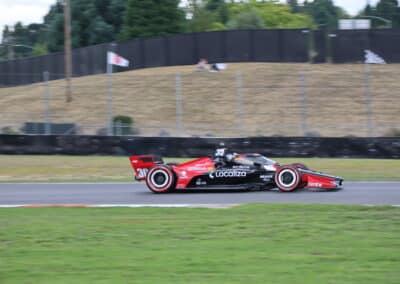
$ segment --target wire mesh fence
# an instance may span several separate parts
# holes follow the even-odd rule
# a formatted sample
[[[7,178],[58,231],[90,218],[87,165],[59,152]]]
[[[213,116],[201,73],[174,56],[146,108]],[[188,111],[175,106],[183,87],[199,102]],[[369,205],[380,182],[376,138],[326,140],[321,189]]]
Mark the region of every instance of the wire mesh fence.
[[[0,126],[2,133],[20,133],[46,135],[50,134],[172,136],[215,136],[226,137],[249,136],[385,136],[400,128],[400,95],[398,91],[400,82],[396,65],[379,66],[359,65],[311,65],[302,64],[294,65],[276,64],[265,68],[258,64],[250,70],[232,70],[214,73],[190,71],[177,69],[176,73],[162,74],[154,74],[150,69],[139,74],[132,72],[112,74],[112,90],[109,89],[109,77],[102,75],[74,78],[72,82],[73,102],[67,103],[65,97],[65,84],[64,80],[46,81],[48,74],[42,74],[43,82],[27,86],[8,88],[0,88]],[[116,116],[130,117],[133,122],[126,123],[115,119]]]

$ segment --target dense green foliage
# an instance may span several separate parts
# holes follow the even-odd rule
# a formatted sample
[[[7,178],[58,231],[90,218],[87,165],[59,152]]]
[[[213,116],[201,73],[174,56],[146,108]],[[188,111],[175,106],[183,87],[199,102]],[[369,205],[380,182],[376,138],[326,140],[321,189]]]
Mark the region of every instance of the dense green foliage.
[[[12,29],[6,25],[2,33],[2,38],[3,48],[0,48],[0,58],[8,58],[6,57],[18,58],[31,55],[40,55],[48,53],[46,41],[47,39],[46,25],[42,24],[37,24],[35,23],[24,26],[21,22],[17,22]],[[8,45],[10,44],[16,45],[11,49]]]
[[[113,134],[116,135],[127,135],[138,134],[138,132],[135,128],[134,121],[131,117],[122,115],[118,115],[113,117]]]
[[[398,0],[380,0],[376,6],[366,5],[366,7],[360,12],[359,16],[366,16],[379,17],[383,19],[372,18],[372,26],[376,28],[387,27],[391,25],[395,28],[400,28],[400,9]],[[388,20],[392,23],[390,24],[386,21]]]
[[[230,18],[229,4],[222,0],[188,0],[186,5],[184,8],[186,15],[187,19],[186,24],[186,31],[192,32],[196,32],[218,30],[222,30],[226,29],[226,25]]]
[[[236,26],[239,28],[259,28],[258,23],[256,20],[256,15],[262,19],[262,25],[266,28],[308,28],[313,26],[313,20],[308,15],[300,13],[292,13],[291,9],[288,5],[275,2],[276,1],[260,2],[255,0],[251,0],[247,3],[237,3],[229,5],[230,11],[233,21],[240,21],[248,23],[249,18],[253,18],[254,27],[249,27],[248,24],[242,27],[240,26]],[[245,17],[246,21],[241,20]]]
[[[263,19],[261,15],[258,13],[256,9],[252,8],[250,8],[250,9],[242,11],[239,13],[237,15],[233,20],[228,23],[228,28],[233,29],[260,29],[265,28],[265,24]]]
[[[349,17],[343,9],[339,7],[335,6],[332,0],[315,0],[312,2],[305,2],[303,8],[304,12],[310,15],[314,20],[316,24],[319,28],[328,29],[336,29],[338,25],[338,20]]]
[[[287,4],[290,6],[291,10],[293,13],[297,13],[300,12],[300,7],[297,0],[287,0]]]
[[[126,0],[71,0],[72,34],[72,47],[78,47],[107,42],[115,41],[115,35],[120,32],[122,25],[122,21],[125,10]],[[48,34],[49,34],[48,46],[50,51],[57,51],[62,50],[64,39],[63,35],[64,21],[63,6],[58,2],[52,6],[49,12],[45,17],[45,23],[49,28]]]
[[[222,23],[225,24],[228,22],[229,18],[228,4],[226,4],[224,0],[207,0],[205,8],[209,11],[215,13],[216,17],[217,15],[217,20]]]
[[[71,0],[72,34],[72,45],[74,48],[84,46],[106,42],[110,42],[116,39],[116,35],[121,31],[126,4],[126,0]],[[14,47],[14,57],[18,57],[33,54],[42,54],[47,52],[62,51],[64,42],[64,17],[63,6],[59,0],[55,4],[50,7],[49,12],[45,15],[43,24],[31,24],[27,26],[18,23],[13,27],[12,31],[6,26],[3,32],[3,43],[10,43],[16,45],[22,44],[34,47],[33,51],[26,48],[21,51],[20,48]]]
[[[126,13],[124,18],[124,22],[121,35],[120,36],[121,39],[129,39],[139,37],[145,37],[179,33],[183,31],[184,15],[183,11],[178,8],[179,0],[163,0],[162,2],[155,0],[128,0]]]

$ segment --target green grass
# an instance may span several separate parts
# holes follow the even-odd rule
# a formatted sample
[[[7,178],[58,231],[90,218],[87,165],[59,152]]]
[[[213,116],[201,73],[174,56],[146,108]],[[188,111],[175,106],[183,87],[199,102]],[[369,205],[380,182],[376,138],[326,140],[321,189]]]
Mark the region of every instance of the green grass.
[[[127,157],[93,156],[38,156],[26,155],[20,156],[4,155],[0,155],[0,182],[60,182],[69,181],[76,182],[80,181],[95,182],[133,182],[133,173]],[[400,160],[355,159],[295,158],[283,159],[276,158],[276,160],[282,163],[297,162],[303,162],[313,169],[335,175],[341,176],[348,180],[400,180]],[[178,159],[168,158],[164,161],[176,161],[181,162],[188,159]]]
[[[400,276],[400,208],[382,207],[299,205],[248,205],[229,209],[187,209],[141,208],[137,209],[119,208],[102,209],[88,208],[58,208],[0,209],[0,283],[160,283],[313,283],[398,283]]]

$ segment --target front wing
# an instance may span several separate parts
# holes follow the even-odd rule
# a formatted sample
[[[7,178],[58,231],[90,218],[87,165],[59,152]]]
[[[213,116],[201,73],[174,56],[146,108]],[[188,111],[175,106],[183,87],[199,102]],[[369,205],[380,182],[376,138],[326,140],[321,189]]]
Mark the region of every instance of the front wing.
[[[330,175],[310,170],[303,169],[299,169],[299,170],[301,174],[302,182],[305,188],[313,188],[332,189],[336,189],[341,188],[343,183],[343,179],[340,177]]]

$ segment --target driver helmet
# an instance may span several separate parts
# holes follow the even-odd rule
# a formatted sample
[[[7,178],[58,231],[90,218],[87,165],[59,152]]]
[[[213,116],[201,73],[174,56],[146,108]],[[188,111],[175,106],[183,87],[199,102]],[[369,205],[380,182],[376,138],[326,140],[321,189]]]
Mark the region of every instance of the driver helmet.
[[[228,151],[228,149],[226,148],[217,148],[214,155],[217,158],[224,158],[226,155]]]
[[[234,154],[232,153],[226,153],[225,158],[226,161],[228,162],[232,162],[234,159]]]
[[[217,148],[215,152],[214,157],[219,160],[224,160],[226,162],[231,162],[233,161],[235,157],[235,153],[233,153],[227,148]]]

